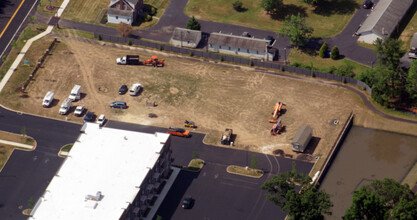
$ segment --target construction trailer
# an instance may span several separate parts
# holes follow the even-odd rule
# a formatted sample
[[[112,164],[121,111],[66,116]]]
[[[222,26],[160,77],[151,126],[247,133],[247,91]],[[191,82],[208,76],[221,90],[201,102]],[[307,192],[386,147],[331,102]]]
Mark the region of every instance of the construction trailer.
[[[300,127],[293,138],[292,143],[291,141],[292,149],[293,151],[300,152],[304,152],[306,148],[312,137],[312,128],[308,126],[304,125]]]
[[[222,136],[221,140],[221,144],[226,145],[230,145],[231,141],[231,138],[233,134],[233,130],[231,129],[226,128]]]

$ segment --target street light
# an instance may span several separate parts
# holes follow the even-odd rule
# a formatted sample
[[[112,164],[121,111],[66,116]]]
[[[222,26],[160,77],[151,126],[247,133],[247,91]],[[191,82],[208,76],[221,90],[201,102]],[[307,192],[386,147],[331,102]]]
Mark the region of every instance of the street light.
[[[286,48],[284,48],[284,65],[286,65]]]

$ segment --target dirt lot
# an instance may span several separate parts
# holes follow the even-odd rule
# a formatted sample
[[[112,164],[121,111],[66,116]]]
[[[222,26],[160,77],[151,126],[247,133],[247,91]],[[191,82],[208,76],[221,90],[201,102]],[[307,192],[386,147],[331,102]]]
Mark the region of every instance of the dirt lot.
[[[286,153],[292,153],[289,143],[300,125],[310,125],[313,129],[313,134],[318,145],[313,154],[325,154],[334,141],[349,113],[356,108],[361,108],[355,101],[354,97],[346,90],[313,82],[308,82],[258,73],[249,68],[231,68],[204,62],[195,62],[186,57],[182,59],[169,54],[159,54],[159,58],[165,58],[167,65],[163,68],[155,68],[143,66],[120,66],[115,64],[115,58],[128,54],[139,54],[142,60],[158,52],[148,52],[142,49],[131,51],[115,47],[108,43],[104,46],[68,39],[61,39],[47,61],[27,90],[29,96],[25,98],[15,97],[4,101],[23,111],[60,119],[81,122],[82,118],[75,117],[72,112],[66,116],[58,115],[59,105],[69,94],[74,84],[82,85],[84,97],[73,105],[82,104],[98,115],[104,113],[109,119],[164,127],[173,126],[182,127],[185,119],[195,121],[199,127],[196,131],[208,133],[205,141],[210,144],[219,144],[220,133],[226,128],[232,128],[237,135],[235,147],[272,154],[276,150],[282,150]],[[276,101],[283,101],[285,112],[281,117],[286,128],[285,132],[278,136],[270,136],[269,131],[273,124],[267,123]],[[122,84],[130,85],[137,82],[144,84],[144,90],[139,96],[119,95],[118,90]],[[42,97],[49,91],[54,91],[56,99],[51,108],[41,108]],[[126,101],[129,108],[122,111],[110,109],[109,103],[116,100]],[[158,107],[145,106],[146,100],[158,102]],[[338,119],[341,123],[335,127],[330,125],[331,119]],[[148,118],[149,113],[157,114],[158,118]],[[15,103],[25,103],[20,105]]]

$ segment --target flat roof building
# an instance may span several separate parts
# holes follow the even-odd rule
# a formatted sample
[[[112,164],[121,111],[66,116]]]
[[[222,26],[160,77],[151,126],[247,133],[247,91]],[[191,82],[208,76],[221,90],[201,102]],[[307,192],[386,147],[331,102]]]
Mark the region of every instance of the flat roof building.
[[[75,143],[64,162],[33,209],[31,220],[39,219],[44,220],[63,220],[86,219],[90,220],[117,219],[138,219],[144,217],[160,191],[161,184],[170,174],[171,151],[170,146],[171,140],[169,134],[161,133],[150,134],[103,127],[99,127],[96,123],[86,123],[83,128],[83,132]]]

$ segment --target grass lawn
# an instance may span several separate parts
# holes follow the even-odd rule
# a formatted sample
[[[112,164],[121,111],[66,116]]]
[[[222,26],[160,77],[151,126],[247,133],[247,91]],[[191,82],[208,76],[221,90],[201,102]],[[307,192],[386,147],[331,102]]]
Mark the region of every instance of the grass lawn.
[[[40,0],[40,2],[37,7],[37,10],[43,14],[51,16],[54,16],[58,9],[61,5],[63,1],[64,0],[52,0],[54,1],[46,0]],[[49,6],[53,6],[53,8],[49,9],[46,8]]]
[[[199,171],[204,165],[204,160],[200,159],[192,159],[189,164],[188,167],[188,169],[195,170],[195,171]]]
[[[61,151],[68,152],[70,151],[73,145],[74,144],[68,144],[64,146],[61,148]]]
[[[4,78],[3,77],[6,73],[10,67],[25,44],[25,41],[33,37],[42,32],[46,29],[47,25],[41,24],[31,24],[26,27],[21,34],[16,42],[14,40],[12,43],[12,48],[8,56],[3,56],[2,59],[5,59],[4,63],[1,65],[0,70],[0,78]]]
[[[242,12],[237,12],[233,9],[232,4],[236,0],[213,0],[209,1],[201,0],[190,0],[185,9],[185,13],[189,16],[194,16],[199,19],[239,25],[272,31],[278,31],[286,15],[297,14],[299,13],[305,17],[307,21],[314,29],[314,37],[327,37],[335,35],[341,31],[349,21],[363,0],[335,0],[320,7],[316,8],[309,5],[300,0],[284,0],[284,8],[280,11],[283,12],[273,16],[267,15],[263,8],[260,7],[261,0],[241,0],[246,11]]]
[[[404,49],[408,51],[410,47],[411,40],[414,33],[417,32],[417,13],[415,13],[401,34],[399,38],[400,39],[404,42],[403,46],[403,50]]]
[[[88,23],[93,23],[100,24],[101,19],[107,11],[110,0],[72,0],[68,5],[63,15],[64,18],[76,21]],[[170,1],[168,0],[144,0],[144,4],[147,4],[157,8],[157,12],[155,16],[160,18],[163,14]],[[150,27],[154,25],[159,21],[156,17],[151,21],[142,23],[138,26],[134,26],[134,30],[142,29]],[[114,28],[118,25],[110,24],[105,25]]]
[[[248,168],[243,167],[239,166],[231,165],[227,167],[227,172],[234,174],[246,176],[257,178],[259,178],[263,176],[263,171],[258,169]]]
[[[287,56],[287,61],[291,62],[292,63],[299,62],[297,63],[302,63],[309,66],[313,65],[313,67],[317,68],[321,71],[326,72],[333,66],[338,67],[345,64],[349,64],[353,66],[354,68],[354,74],[358,74],[370,68],[361,64],[355,62],[345,58],[337,60],[333,60],[329,58],[322,58],[317,55],[312,56],[308,54],[296,49],[292,49],[288,57]]]

